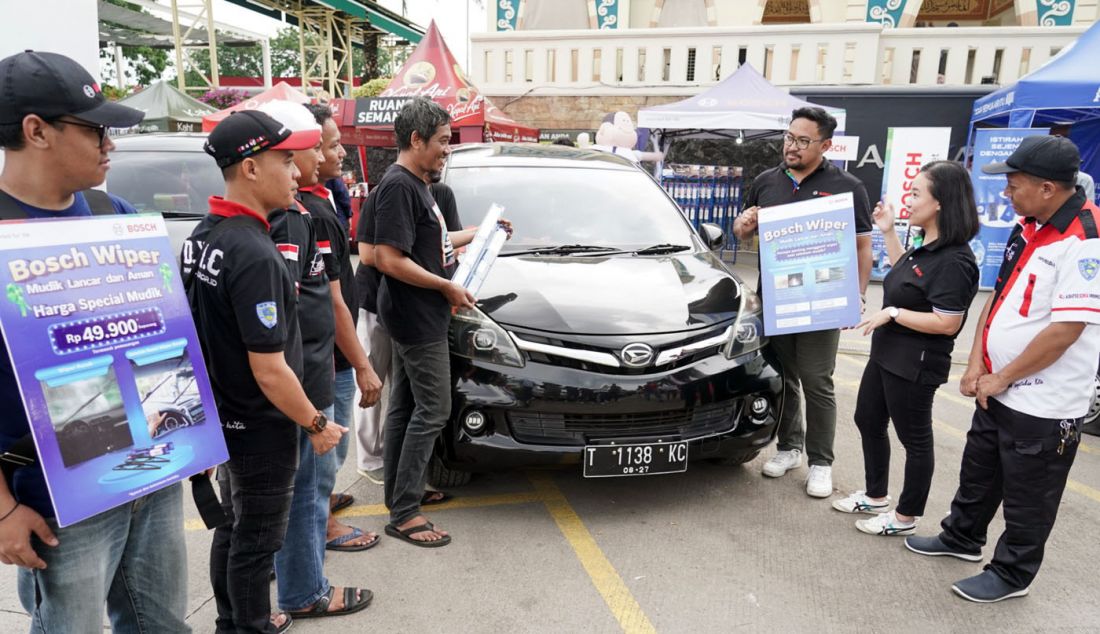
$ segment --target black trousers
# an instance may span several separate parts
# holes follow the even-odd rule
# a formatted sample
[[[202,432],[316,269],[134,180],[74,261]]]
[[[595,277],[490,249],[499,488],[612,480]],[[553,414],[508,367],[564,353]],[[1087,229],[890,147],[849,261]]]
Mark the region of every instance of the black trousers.
[[[959,488],[951,505],[951,513],[942,523],[941,540],[950,547],[973,552],[981,549],[986,542],[988,525],[1002,503],[1006,527],[998,542],[991,562],[986,566],[1011,585],[1020,588],[1029,586],[1040,568],[1046,541],[1055,522],[1059,505],[1078,446],[1076,441],[1066,443],[1062,454],[1058,455],[1063,419],[1045,419],[1017,412],[990,397],[988,410],[976,409],[962,459]],[[1064,421],[1080,430],[1081,418]]]
[[[210,556],[210,576],[217,608],[216,630],[218,634],[273,633],[277,630],[270,622],[270,577],[276,552],[281,548],[286,532],[298,459],[297,444],[280,451],[260,454],[231,455],[229,461],[218,468],[222,507],[232,522],[215,529]]]
[[[910,381],[889,372],[872,359],[867,364],[859,387],[854,418],[861,435],[865,468],[866,494],[871,497],[885,497],[888,491],[891,448],[887,429],[891,419],[896,433],[906,452],[904,483],[897,507],[897,513],[921,517],[924,513],[934,471],[934,457],[932,423],[932,409],[934,394],[939,385]]]

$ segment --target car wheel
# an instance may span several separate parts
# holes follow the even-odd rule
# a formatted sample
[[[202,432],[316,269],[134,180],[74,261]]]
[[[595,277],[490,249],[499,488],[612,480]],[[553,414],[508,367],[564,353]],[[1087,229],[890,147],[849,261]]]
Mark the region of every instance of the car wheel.
[[[712,463],[725,466],[736,466],[750,462],[756,458],[760,452],[759,450],[754,450],[725,457],[709,459]]]
[[[429,465],[428,476],[428,481],[433,487],[445,489],[463,486],[470,482],[472,475],[470,472],[456,470],[446,467],[438,456],[433,454]]]
[[[1100,436],[1100,373],[1094,379],[1092,399],[1088,412],[1084,418],[1083,423],[1083,431],[1090,434]]]

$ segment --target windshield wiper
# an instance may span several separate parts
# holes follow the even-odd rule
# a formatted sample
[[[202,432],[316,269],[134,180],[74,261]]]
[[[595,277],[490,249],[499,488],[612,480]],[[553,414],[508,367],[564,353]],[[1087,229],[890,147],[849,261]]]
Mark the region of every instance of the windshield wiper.
[[[620,249],[602,246],[577,244],[561,245],[549,247],[542,247],[516,251],[512,251],[500,253],[497,257],[506,257],[522,255],[566,255],[575,253],[602,252],[620,251]]]
[[[681,252],[690,249],[691,247],[687,245],[667,244],[658,244],[634,251],[635,254],[640,255],[655,255],[660,254]]]

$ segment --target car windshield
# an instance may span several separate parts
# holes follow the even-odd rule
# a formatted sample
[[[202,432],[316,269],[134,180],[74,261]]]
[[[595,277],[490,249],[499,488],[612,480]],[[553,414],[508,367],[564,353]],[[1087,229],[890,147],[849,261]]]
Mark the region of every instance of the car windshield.
[[[220,195],[224,193],[224,180],[214,161],[203,152],[186,152],[116,151],[111,154],[111,167],[108,172],[106,185],[107,191],[126,200],[143,212],[176,212],[204,214],[208,207],[208,200],[211,195]]]
[[[494,202],[504,207],[504,216],[513,223],[514,235],[504,248],[504,252],[573,245],[629,250],[640,249],[660,244],[693,245],[691,228],[682,215],[654,181],[639,171],[574,168],[490,167],[449,168],[446,182],[453,189],[463,226],[477,225]]]

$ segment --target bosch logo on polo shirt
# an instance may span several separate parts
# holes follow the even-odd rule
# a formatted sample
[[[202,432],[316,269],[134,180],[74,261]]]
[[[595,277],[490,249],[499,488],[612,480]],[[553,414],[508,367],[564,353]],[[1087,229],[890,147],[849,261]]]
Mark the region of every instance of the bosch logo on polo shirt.
[[[1074,322],[1086,324],[1084,332],[1057,361],[1042,370],[1011,385],[1006,392],[993,397],[1012,409],[1043,418],[1079,418],[1088,411],[1100,349],[1100,244],[1096,227],[1100,211],[1079,191],[1042,226],[1029,217],[1014,228],[998,277],[989,316],[983,330],[986,369],[997,372],[1013,361],[1051,322]]]

